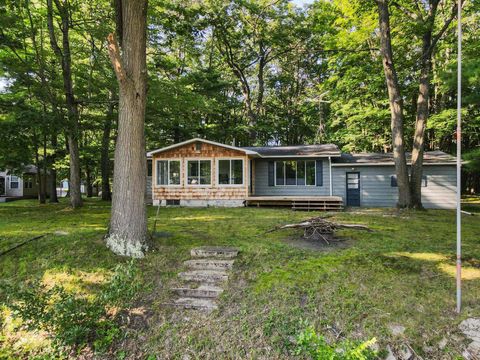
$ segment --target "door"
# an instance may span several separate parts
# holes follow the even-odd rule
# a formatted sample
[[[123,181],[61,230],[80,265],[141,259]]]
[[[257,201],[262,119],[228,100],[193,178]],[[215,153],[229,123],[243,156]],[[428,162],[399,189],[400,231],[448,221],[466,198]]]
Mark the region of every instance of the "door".
[[[4,177],[0,177],[0,196],[4,196],[5,194],[5,179]]]
[[[347,202],[347,206],[360,206],[360,172],[346,172],[346,182]]]

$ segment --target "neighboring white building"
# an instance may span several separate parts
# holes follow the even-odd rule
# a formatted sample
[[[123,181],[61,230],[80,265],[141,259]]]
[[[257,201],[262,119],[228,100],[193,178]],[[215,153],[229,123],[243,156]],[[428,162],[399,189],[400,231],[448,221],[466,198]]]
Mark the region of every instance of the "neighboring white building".
[[[2,201],[1,198],[5,198],[9,197],[14,198],[35,198],[38,194],[38,185],[36,179],[36,175],[37,171],[35,166],[26,166],[21,176],[15,175],[6,170],[0,170],[0,202]]]

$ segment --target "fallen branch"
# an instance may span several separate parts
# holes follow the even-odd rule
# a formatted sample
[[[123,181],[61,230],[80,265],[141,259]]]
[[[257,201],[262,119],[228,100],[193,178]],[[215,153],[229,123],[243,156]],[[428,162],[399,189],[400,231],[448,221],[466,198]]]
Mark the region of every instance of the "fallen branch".
[[[7,250],[0,253],[0,256],[2,256],[14,250],[31,242],[38,239],[42,238],[47,234],[44,234],[30,239],[25,241],[22,243],[18,244],[15,246]]]

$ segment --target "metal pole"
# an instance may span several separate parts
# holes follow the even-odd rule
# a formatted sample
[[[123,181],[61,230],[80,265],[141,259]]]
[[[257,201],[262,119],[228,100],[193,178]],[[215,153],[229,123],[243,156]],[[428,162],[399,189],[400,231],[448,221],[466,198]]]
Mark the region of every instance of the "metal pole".
[[[456,285],[457,289],[456,294],[457,307],[456,308],[458,314],[461,310],[461,72],[462,68],[461,64],[462,56],[462,33],[461,16],[462,0],[458,0],[457,12],[458,26],[458,41],[457,64],[457,129],[456,133],[457,149],[457,192],[456,227],[457,249],[456,274]]]

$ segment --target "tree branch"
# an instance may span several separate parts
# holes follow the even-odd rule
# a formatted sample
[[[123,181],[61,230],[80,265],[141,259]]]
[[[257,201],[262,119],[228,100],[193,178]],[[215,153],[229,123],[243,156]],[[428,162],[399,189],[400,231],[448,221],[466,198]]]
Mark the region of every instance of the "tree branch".
[[[54,29],[53,20],[53,9],[52,0],[47,0],[47,25],[49,33],[50,42],[55,54],[60,58],[63,58],[62,50],[61,49],[58,45]]]
[[[107,36],[108,46],[108,51],[111,62],[118,80],[121,83],[127,81],[127,76],[123,64],[118,43],[116,39],[115,33],[111,33]]]
[[[423,20],[421,13],[417,13],[410,10],[405,7],[394,1],[392,4],[393,5],[398,9],[407,15],[415,21],[418,22],[422,20]]]
[[[429,49],[430,53],[435,47],[437,43],[444,34],[453,20],[456,16],[457,12],[457,5],[456,1],[452,8],[452,10],[450,16],[445,22],[443,26],[439,32],[433,37],[431,45]],[[462,7],[464,2],[465,1],[462,1]]]

